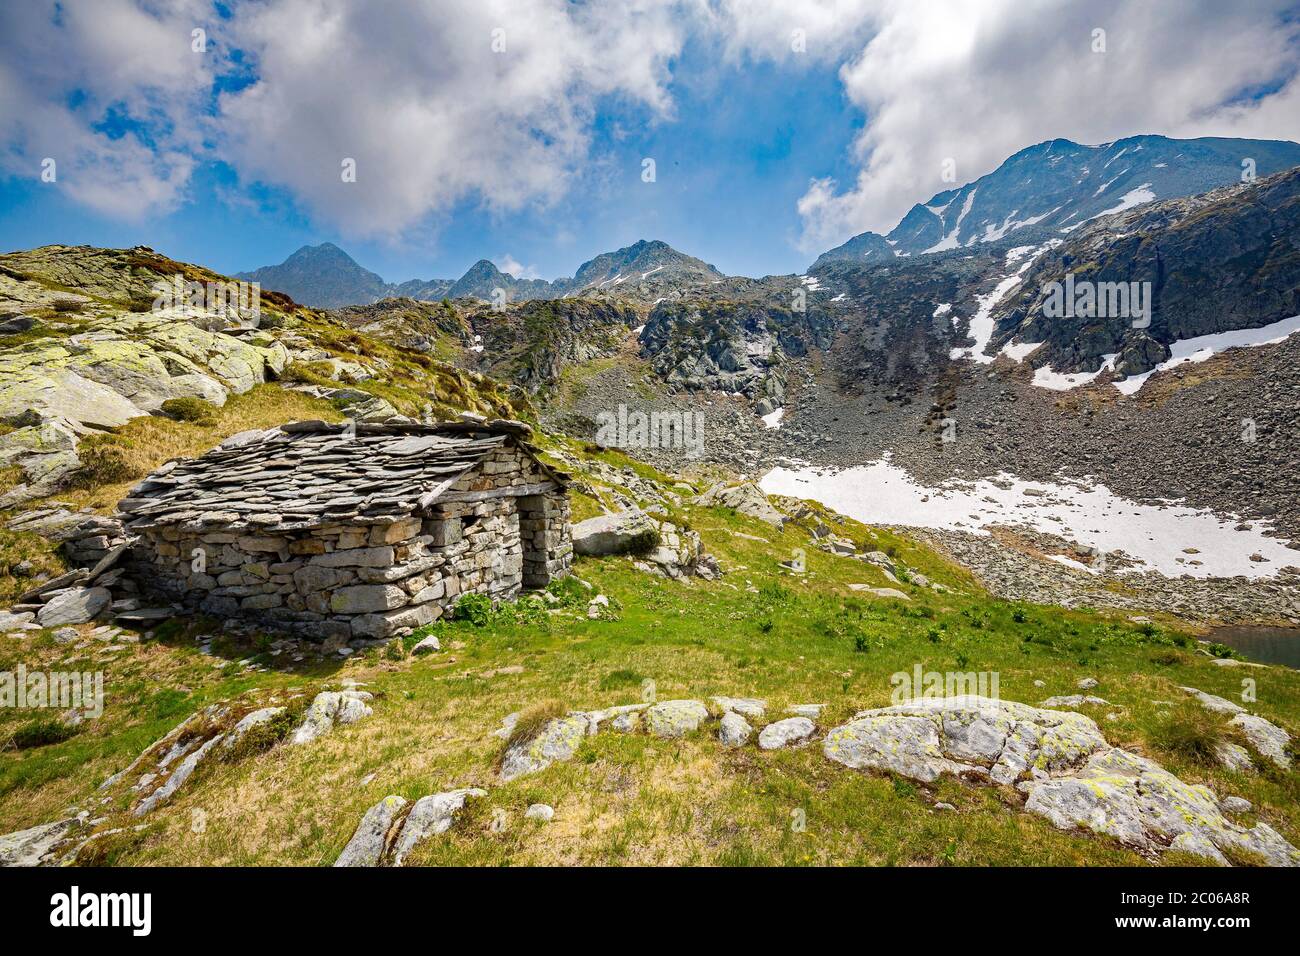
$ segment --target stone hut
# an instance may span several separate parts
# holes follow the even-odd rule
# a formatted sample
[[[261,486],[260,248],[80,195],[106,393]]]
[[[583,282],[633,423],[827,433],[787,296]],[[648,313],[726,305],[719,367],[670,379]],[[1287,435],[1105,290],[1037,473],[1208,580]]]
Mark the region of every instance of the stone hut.
[[[465,592],[507,599],[568,573],[572,559],[567,475],[540,462],[527,424],[507,420],[466,421],[427,425],[337,425],[300,421],[269,430],[240,433],[199,458],[174,460],[144,479],[119,506],[135,538],[128,565],[141,586],[203,613],[252,618],[320,640],[387,637],[435,621]]]

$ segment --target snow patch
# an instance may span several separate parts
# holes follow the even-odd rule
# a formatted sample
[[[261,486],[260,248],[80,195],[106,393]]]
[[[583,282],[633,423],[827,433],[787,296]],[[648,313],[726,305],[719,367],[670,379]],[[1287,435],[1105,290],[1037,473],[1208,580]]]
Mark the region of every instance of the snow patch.
[[[995,480],[949,481],[937,487],[924,486],[886,458],[842,471],[775,467],[759,483],[765,493],[814,499],[860,521],[873,524],[904,525],[987,534],[989,526],[1029,526],[1105,552],[1121,550],[1141,563],[1137,567],[1121,569],[1120,574],[1154,571],[1165,575],[1274,577],[1284,566],[1300,564],[1300,558],[1279,539],[1266,536],[1267,522],[1253,522],[1249,531],[1235,531],[1239,519],[1173,503],[1143,505],[1116,495],[1101,484],[1064,479],[1056,482],[1027,482],[1005,472]],[[1198,548],[1201,565],[1190,565],[1185,548]],[[1257,553],[1268,559],[1266,563],[1252,562],[1249,555]],[[1040,493],[1026,496],[1028,487]]]
[[[1118,390],[1127,395],[1135,394],[1152,374],[1186,363],[1200,363],[1227,349],[1241,347],[1257,347],[1279,343],[1300,330],[1300,315],[1253,329],[1245,329],[1205,335],[1177,341],[1170,346],[1171,357],[1147,372],[1131,376],[1113,383]]]
[[[1009,357],[1018,364],[1020,363],[1029,355],[1044,344],[1043,342],[1033,342],[1023,343],[1009,342],[1004,345],[999,354]]]
[[[967,195],[953,230],[938,243],[923,252],[928,253],[937,252],[959,248],[958,236],[963,221],[970,211],[978,189],[976,186]]]

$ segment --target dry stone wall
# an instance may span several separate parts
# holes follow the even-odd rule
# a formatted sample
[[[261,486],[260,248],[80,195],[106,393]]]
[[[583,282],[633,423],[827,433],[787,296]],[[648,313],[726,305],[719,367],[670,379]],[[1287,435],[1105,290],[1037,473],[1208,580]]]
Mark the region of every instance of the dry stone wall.
[[[568,572],[572,559],[567,495],[531,459],[506,446],[484,458],[421,513],[395,519],[356,517],[286,532],[261,533],[214,530],[181,522],[143,529],[132,556],[140,582],[199,611],[221,617],[250,617],[322,640],[382,639],[436,621],[464,593],[485,593],[496,599],[512,599],[523,586],[538,587]]]

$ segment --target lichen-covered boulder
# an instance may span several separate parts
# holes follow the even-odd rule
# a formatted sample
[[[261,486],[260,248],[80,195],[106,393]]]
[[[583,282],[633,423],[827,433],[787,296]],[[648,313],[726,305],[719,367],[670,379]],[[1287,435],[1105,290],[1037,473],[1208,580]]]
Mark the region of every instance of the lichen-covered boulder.
[[[366,812],[353,835],[335,862],[334,867],[374,867],[380,864],[401,822],[401,814],[408,802],[400,796],[390,795],[373,806]]]
[[[508,749],[502,759],[499,774],[501,781],[507,782],[525,774],[537,772],[544,769],[554,762],[571,759],[588,733],[589,721],[585,714],[575,713],[548,721],[538,734],[530,738],[516,743]]]
[[[1176,849],[1197,853],[1223,864],[1223,852],[1238,852],[1276,866],[1300,866],[1300,852],[1264,823],[1248,830],[1226,819],[1213,792],[1204,786],[1187,784],[1152,761],[1114,747],[1093,755],[1079,772],[1053,779],[1025,781],[1020,789],[1027,794],[1026,810],[1045,816],[1062,829],[1082,828],[1111,836],[1126,844],[1148,852],[1162,850],[1182,836]]]
[[[327,691],[319,693],[309,706],[302,721],[295,730],[290,742],[295,745],[309,743],[329,732],[334,726],[353,723],[374,713],[367,703],[374,696],[367,692],[354,690],[345,690],[340,692]]]
[[[597,710],[584,712],[583,716],[587,717],[589,735],[595,735],[604,723],[617,721],[621,718],[634,716],[648,708],[651,704],[645,703],[625,705],[619,705]]]
[[[708,709],[700,700],[671,700],[654,704],[643,713],[645,729],[654,736],[669,739],[679,737],[696,730],[709,716]]]
[[[749,740],[753,732],[752,728],[745,718],[735,711],[727,711],[720,720],[718,737],[723,746],[732,748],[743,747]]]
[[[776,721],[764,727],[759,736],[759,748],[766,750],[774,750],[806,743],[816,733],[816,727],[812,720],[806,717],[797,716]]]
[[[390,862],[391,866],[401,866],[407,855],[421,842],[429,837],[445,832],[453,825],[456,815],[463,807],[467,799],[486,796],[486,791],[478,788],[463,788],[420,798],[410,810],[392,844]]]
[[[893,771],[928,783],[945,773],[1010,784],[1034,771],[1048,773],[1077,765],[1107,744],[1092,720],[1080,714],[1039,709],[1019,703],[972,696],[929,698],[860,713],[850,723],[830,731],[822,746],[828,758],[858,769],[870,768]]]

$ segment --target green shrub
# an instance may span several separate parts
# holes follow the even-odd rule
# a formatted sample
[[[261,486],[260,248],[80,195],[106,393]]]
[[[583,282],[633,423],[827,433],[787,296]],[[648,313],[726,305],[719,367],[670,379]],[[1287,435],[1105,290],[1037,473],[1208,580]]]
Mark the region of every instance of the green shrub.
[[[161,406],[161,411],[167,416],[178,421],[190,422],[204,424],[212,424],[215,420],[216,406],[209,402],[196,397],[188,396],[165,400]]]
[[[638,533],[631,538],[628,545],[628,553],[638,556],[645,556],[651,554],[660,546],[662,539],[660,532],[656,529],[647,529]]]
[[[1240,654],[1234,648],[1219,642],[1214,642],[1209,644],[1207,650],[1216,658],[1221,658],[1241,659]]]
[[[144,471],[131,460],[126,448],[107,439],[92,437],[81,442],[78,450],[81,466],[76,474],[75,482],[82,487],[91,487],[128,481],[143,476]]]
[[[576,577],[571,575],[551,581],[544,590],[559,600],[559,607],[568,607],[585,606],[589,599],[589,588]]]
[[[57,717],[44,717],[30,721],[16,729],[12,734],[8,743],[7,749],[23,750],[61,742],[74,736],[80,732],[80,728],[66,723]]]
[[[461,596],[453,606],[452,615],[455,620],[462,620],[476,627],[486,626],[491,620],[493,611],[491,599],[484,594],[470,593]]]

